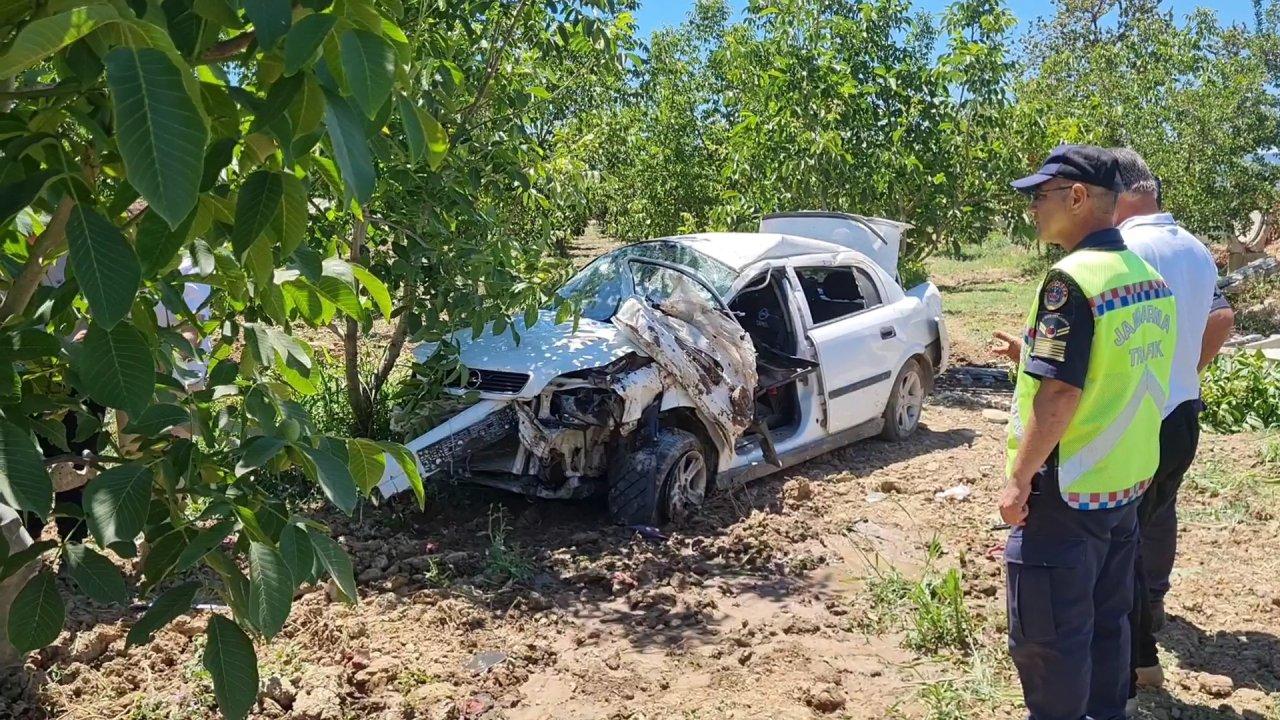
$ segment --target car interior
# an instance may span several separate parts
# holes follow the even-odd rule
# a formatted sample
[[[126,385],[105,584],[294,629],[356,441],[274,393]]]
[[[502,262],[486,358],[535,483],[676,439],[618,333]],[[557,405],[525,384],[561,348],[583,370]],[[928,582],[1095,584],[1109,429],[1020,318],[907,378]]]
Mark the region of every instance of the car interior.
[[[764,272],[744,285],[742,290],[729,302],[729,308],[750,336],[757,351],[756,431],[766,436],[772,433],[785,436],[799,427],[799,408],[797,382],[800,378],[816,370],[818,364],[796,356],[799,338],[784,299],[785,272],[775,268]]]
[[[823,268],[798,268],[797,272],[814,324],[819,324],[837,319],[868,309],[868,303],[853,269],[848,267],[825,267]]]

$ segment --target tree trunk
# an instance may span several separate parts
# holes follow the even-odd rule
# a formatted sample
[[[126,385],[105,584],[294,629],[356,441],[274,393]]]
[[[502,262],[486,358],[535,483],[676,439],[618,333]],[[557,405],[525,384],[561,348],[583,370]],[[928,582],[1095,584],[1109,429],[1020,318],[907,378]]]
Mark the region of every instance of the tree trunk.
[[[344,338],[344,360],[348,399],[353,415],[352,434],[359,437],[368,437],[372,423],[372,405],[370,393],[362,385],[359,370],[359,324],[353,319],[347,317]],[[361,261],[363,247],[367,236],[368,220],[362,217],[355,225],[352,234],[349,260],[353,264],[357,264]]]

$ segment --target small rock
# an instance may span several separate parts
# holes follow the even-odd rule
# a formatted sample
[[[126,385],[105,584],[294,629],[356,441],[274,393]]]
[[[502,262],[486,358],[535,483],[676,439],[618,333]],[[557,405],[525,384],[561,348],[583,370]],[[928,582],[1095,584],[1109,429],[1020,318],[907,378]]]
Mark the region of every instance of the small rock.
[[[616,672],[620,667],[620,655],[614,654],[605,658],[604,663],[607,668]]]
[[[273,701],[282,709],[287,711],[292,709],[297,694],[297,690],[289,679],[273,675],[264,682],[260,695]]]
[[[1197,680],[1199,688],[1205,693],[1210,696],[1220,698],[1230,696],[1234,691],[1234,683],[1232,679],[1226,676],[1203,673],[1198,676]]]
[[[357,578],[359,583],[368,583],[376,581],[382,578],[383,574],[382,570],[375,568],[369,568],[362,572]]]
[[[390,684],[398,674],[399,666],[395,660],[385,657],[380,657],[371,661],[367,667],[357,672],[354,677],[354,682],[356,686],[363,689],[366,694],[372,695],[378,690]]]
[[[486,672],[492,668],[508,659],[508,654],[500,651],[485,651],[474,654],[464,665],[464,668],[470,671],[478,673]]]
[[[814,494],[812,487],[808,481],[802,478],[798,478],[789,482],[784,486],[783,493],[785,499],[792,505],[807,502],[813,498]]]
[[[834,685],[813,686],[804,692],[803,699],[804,703],[819,713],[828,714],[836,713],[846,707],[846,699],[840,688]]]
[[[754,651],[750,649],[745,649],[738,655],[737,660],[738,664],[745,666],[751,661],[754,655]]]
[[[878,482],[877,489],[883,493],[903,493],[907,492],[899,481],[894,479],[885,479]]]
[[[1010,415],[1008,411],[987,408],[982,411],[983,418],[989,422],[996,424],[1007,424],[1010,420]]]

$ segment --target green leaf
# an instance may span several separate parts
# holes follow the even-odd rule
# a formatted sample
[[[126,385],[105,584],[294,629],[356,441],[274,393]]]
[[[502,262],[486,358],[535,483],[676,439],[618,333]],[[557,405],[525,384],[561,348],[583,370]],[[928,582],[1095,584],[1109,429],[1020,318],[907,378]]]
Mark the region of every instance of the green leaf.
[[[321,564],[334,580],[346,601],[354,604],[358,599],[351,560],[340,545],[329,537],[311,528],[307,528],[306,533],[311,542],[312,547]]]
[[[150,501],[154,477],[150,468],[137,462],[110,468],[88,482],[84,494],[83,504],[85,509],[89,528],[99,546],[105,547],[116,542],[132,542],[143,529]]]
[[[200,586],[199,583],[192,582],[179,585],[167,591],[158,597],[147,611],[130,629],[126,638],[126,648],[147,643],[157,631],[190,609]]]
[[[203,663],[211,677],[218,706],[224,718],[231,720],[240,720],[246,716],[256,701],[259,687],[259,679],[256,654],[251,640],[235,623],[219,615],[210,616],[206,634],[206,646],[203,656]]]
[[[280,245],[281,258],[288,258],[306,238],[308,219],[307,191],[302,181],[296,176],[287,173],[282,175],[282,196],[279,211],[272,220],[271,227]]]
[[[385,319],[391,320],[392,304],[389,292],[385,284],[375,276],[365,267],[352,264],[351,269],[353,274],[359,281],[374,302]]]
[[[371,120],[390,96],[395,73],[395,51],[391,44],[378,34],[362,29],[351,29],[342,33],[339,39],[343,71],[347,79],[347,84],[358,105]]]
[[[231,234],[232,247],[237,257],[241,257],[270,226],[276,214],[280,211],[284,190],[284,176],[280,173],[270,171],[260,170],[249,176],[241,187],[237,195],[235,215],[235,225]]]
[[[192,567],[204,557],[209,552],[220,545],[230,534],[235,526],[235,520],[226,519],[200,531],[193,537],[179,556],[174,569],[178,573],[184,572]]]
[[[154,436],[162,434],[176,427],[191,426],[191,416],[188,410],[183,406],[171,403],[159,403],[149,407],[139,416],[131,421],[125,429],[127,433],[146,436]]]
[[[256,468],[260,467],[276,456],[286,445],[285,441],[278,438],[263,436],[256,436],[248,440],[242,448],[242,455],[235,467],[235,474],[239,477]]]
[[[291,76],[313,61],[326,37],[336,22],[336,17],[326,13],[316,13],[305,17],[296,23],[288,33],[284,42],[284,73]]]
[[[422,110],[418,109],[418,114],[422,123],[427,142],[428,164],[431,169],[435,170],[439,168],[448,150],[449,144],[448,134],[436,118]]]
[[[309,538],[304,530],[296,525],[290,524],[283,528],[279,542],[281,555],[290,572],[294,586],[307,582],[314,583],[316,578],[313,572],[313,567],[315,563],[315,555]]]
[[[351,286],[337,278],[329,276],[322,276],[311,286],[324,298],[336,306],[346,314],[356,320],[361,320],[364,316],[363,308],[355,291]]]
[[[9,642],[22,654],[49,645],[57,639],[65,620],[65,606],[57,590],[55,575],[46,567],[30,579],[14,598],[9,609],[8,626]]]
[[[47,517],[53,505],[53,485],[44,467],[43,458],[35,438],[30,431],[19,428],[6,420],[0,419],[0,500],[15,509],[33,512],[43,520]]]
[[[0,228],[5,226],[21,211],[31,205],[44,189],[47,183],[59,174],[54,171],[45,171],[26,176],[15,182],[0,186]]]
[[[118,12],[110,5],[89,5],[35,20],[22,27],[9,49],[0,58],[0,78],[11,78],[107,23],[119,20]]]
[[[269,545],[259,542],[252,542],[250,548],[250,604],[255,617],[255,625],[268,639],[277,634],[283,626],[290,612],[293,596],[293,584],[291,572],[278,551]]]
[[[245,12],[254,26],[259,46],[264,50],[271,50],[278,40],[289,32],[292,21],[292,12],[290,0],[245,0]]]
[[[425,492],[422,479],[417,464],[413,455],[406,447],[400,444],[386,441],[381,441],[377,443],[380,448],[390,455],[393,460],[397,463],[405,474],[415,495],[421,510],[425,504]]]
[[[75,364],[85,390],[92,399],[107,407],[122,409],[132,415],[138,415],[150,402],[154,393],[155,363],[145,338],[127,322],[121,322],[108,331],[95,322],[90,326]]]
[[[426,149],[426,138],[424,125],[417,107],[407,96],[401,95],[397,99],[398,108],[404,130],[411,163],[416,164],[421,160]]]
[[[207,120],[199,110],[184,81],[183,72],[165,52],[150,48],[134,49],[119,46],[105,57],[108,83],[112,96],[117,145],[124,163],[128,181],[173,228],[177,228],[195,206],[202,177],[204,151],[208,138]]]
[[[304,445],[295,445],[305,458],[304,468],[311,479],[319,483],[326,497],[345,513],[349,515],[353,512],[358,499],[355,481],[347,465],[330,453]]]
[[[71,577],[85,594],[97,602],[108,604],[123,604],[129,601],[129,593],[123,576],[118,568],[107,558],[82,544],[68,544],[65,550],[65,556],[68,562]]]
[[[372,491],[382,479],[385,469],[386,455],[376,442],[364,439],[349,439],[347,443],[349,467],[358,487],[366,494]]]
[[[165,220],[156,213],[146,212],[139,222],[135,241],[136,253],[140,263],[143,278],[152,278],[169,264],[184,245],[194,217],[190,217],[177,229],[170,229]]]
[[[116,226],[96,212],[80,203],[75,203],[67,222],[66,231],[69,253],[68,262],[87,300],[95,322],[102,327],[109,330],[128,314],[141,282],[141,268],[138,258]]]
[[[7,557],[0,565],[0,582],[12,576],[39,557],[48,550],[58,547],[58,543],[54,541],[39,541],[33,543],[25,549],[15,552]]]
[[[364,124],[359,117],[343,99],[326,88],[324,92],[326,98],[325,119],[326,128],[332,145],[334,158],[339,168],[348,193],[361,203],[367,202],[372,196],[377,179],[371,156]]]
[[[144,580],[142,587],[144,591],[156,586],[159,582],[165,579],[174,571],[181,556],[188,546],[188,540],[187,533],[181,529],[172,529],[151,543],[148,550],[143,559],[141,570]]]

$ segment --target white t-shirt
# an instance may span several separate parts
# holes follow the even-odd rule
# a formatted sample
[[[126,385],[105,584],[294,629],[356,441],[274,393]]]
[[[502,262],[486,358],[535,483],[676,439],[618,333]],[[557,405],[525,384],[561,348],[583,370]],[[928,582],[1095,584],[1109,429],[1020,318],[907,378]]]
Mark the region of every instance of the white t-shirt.
[[[1126,246],[1156,269],[1173,292],[1177,312],[1176,326],[1177,338],[1174,352],[1170,392],[1164,411],[1166,418],[1179,404],[1200,398],[1199,376],[1197,370],[1204,332],[1211,309],[1220,304],[1217,288],[1217,268],[1206,246],[1193,235],[1178,225],[1169,213],[1131,217],[1119,225]]]

